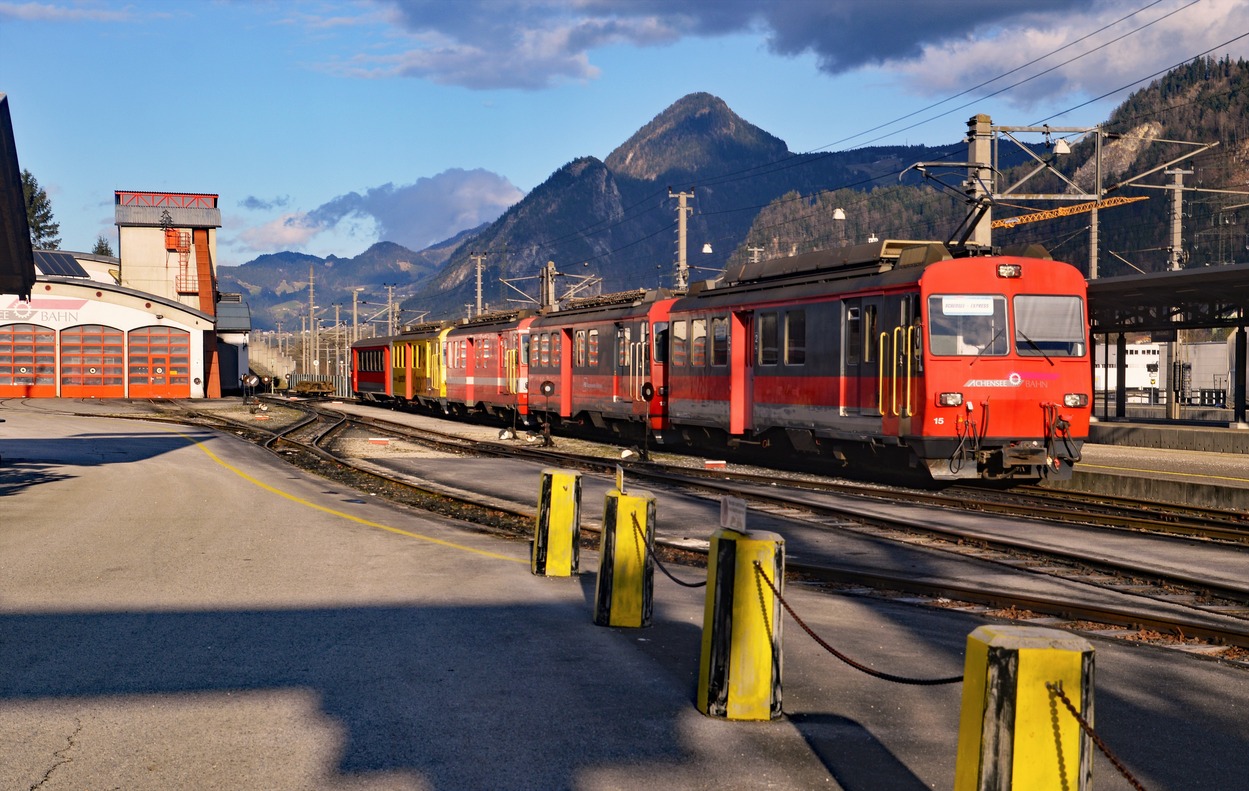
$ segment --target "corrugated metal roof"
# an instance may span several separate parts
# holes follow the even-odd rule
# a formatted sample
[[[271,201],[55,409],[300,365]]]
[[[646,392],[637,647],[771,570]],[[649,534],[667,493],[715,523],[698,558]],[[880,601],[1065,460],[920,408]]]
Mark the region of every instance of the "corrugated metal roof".
[[[251,326],[249,305],[244,302],[233,303],[229,302],[218,302],[216,306],[217,321],[216,326],[218,332],[251,332]]]
[[[115,205],[115,224],[120,227],[160,227],[162,223],[162,215],[168,212],[173,228],[220,228],[222,224],[220,209],[194,208],[169,208],[142,206],[129,206]]]

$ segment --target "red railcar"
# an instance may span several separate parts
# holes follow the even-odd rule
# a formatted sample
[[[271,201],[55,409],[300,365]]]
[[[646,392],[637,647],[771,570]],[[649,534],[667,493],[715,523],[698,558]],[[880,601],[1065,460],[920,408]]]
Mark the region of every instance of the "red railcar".
[[[395,395],[391,379],[392,365],[392,344],[395,338],[385,337],[357,341],[351,348],[351,391],[358,398],[371,401],[391,401]]]
[[[666,427],[666,366],[668,310],[675,300],[668,292],[640,290],[580,300],[567,309],[544,314],[530,324],[529,371],[531,386],[530,411],[544,415],[554,423],[573,422],[611,429],[619,435],[642,438],[647,428],[660,430]]]
[[[886,466],[922,466],[936,479],[981,478],[1029,479],[1068,476],[1088,431],[1091,387],[1084,280],[1076,268],[1041,257],[990,255],[954,258],[940,243],[887,241],[744,265],[711,286],[696,290],[671,307],[668,420],[685,441],[750,445]]]
[[[528,349],[529,338],[528,329],[535,317],[529,311],[487,314],[461,323],[447,333],[444,342],[446,402],[449,409],[460,412],[486,412],[505,419],[515,416],[524,420],[528,413],[529,394]]]

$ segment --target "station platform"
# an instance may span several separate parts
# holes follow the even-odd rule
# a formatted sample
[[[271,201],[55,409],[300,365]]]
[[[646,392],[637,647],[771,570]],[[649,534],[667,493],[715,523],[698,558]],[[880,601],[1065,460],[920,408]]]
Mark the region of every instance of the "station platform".
[[[0,403],[0,498],[5,514],[0,526],[0,737],[0,788],[79,789],[475,789],[828,789],[910,791],[953,788],[962,688],[900,685],[865,676],[831,657],[790,621],[784,625],[783,717],[765,722],[732,722],[701,715],[695,704],[705,594],[656,575],[654,624],[646,629],[605,628],[591,623],[598,553],[583,551],[579,576],[549,579],[530,574],[528,543],[401,507],[283,463],[278,457],[225,433],[145,422],[86,416],[125,413],[124,402]],[[1249,738],[1241,724],[1249,705],[1249,673],[1240,667],[1150,646],[1091,637],[1096,649],[1096,728],[1148,788],[1220,787],[1230,777],[1249,775]],[[967,636],[994,614],[918,606],[914,602],[816,591],[794,581],[784,594],[811,627],[845,653],[878,670],[917,679],[961,673]],[[1093,769],[1099,791],[1131,788],[1099,754]],[[674,574],[692,580],[699,570],[677,567]]]
[[[1249,429],[1215,426],[1100,421],[1091,425],[1089,442],[1083,448],[1081,461],[1076,466],[1071,480],[1046,484],[1057,488],[1240,511],[1249,515],[1249,446]]]

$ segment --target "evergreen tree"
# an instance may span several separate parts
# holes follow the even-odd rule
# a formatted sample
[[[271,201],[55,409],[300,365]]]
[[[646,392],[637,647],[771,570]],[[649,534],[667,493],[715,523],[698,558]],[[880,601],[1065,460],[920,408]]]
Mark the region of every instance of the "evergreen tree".
[[[33,175],[28,170],[23,169],[21,176],[32,246],[36,249],[58,249],[61,241],[59,237],[59,224],[53,220],[53,215],[50,201],[45,190],[41,188]]]
[[[91,252],[94,255],[112,257],[113,253],[110,243],[103,235],[99,235]]]

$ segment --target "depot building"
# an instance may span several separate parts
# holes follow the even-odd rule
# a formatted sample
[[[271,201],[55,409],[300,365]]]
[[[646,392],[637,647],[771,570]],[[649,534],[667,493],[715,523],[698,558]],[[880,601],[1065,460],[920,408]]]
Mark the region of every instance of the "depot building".
[[[222,295],[216,290],[216,233],[221,223],[216,194],[115,192],[115,222],[118,229],[118,254],[116,258],[61,251],[35,250],[36,278],[28,301],[16,295],[0,295],[0,397],[194,398],[217,397],[240,389],[240,374],[246,374],[250,314],[240,295]]]

